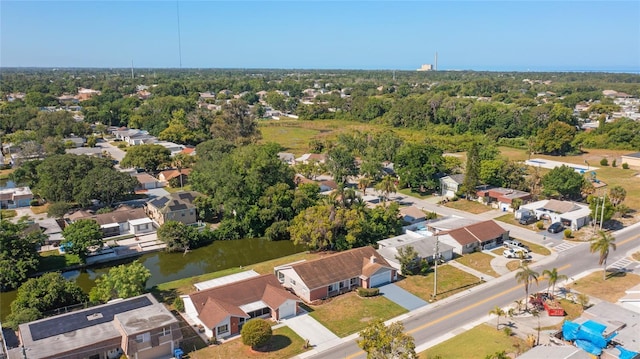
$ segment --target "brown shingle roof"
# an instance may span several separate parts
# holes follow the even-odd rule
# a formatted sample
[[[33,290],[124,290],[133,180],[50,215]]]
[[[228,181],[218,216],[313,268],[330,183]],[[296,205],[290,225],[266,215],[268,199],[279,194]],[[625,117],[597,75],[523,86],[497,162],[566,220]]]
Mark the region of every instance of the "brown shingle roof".
[[[148,218],[143,208],[134,208],[127,206],[122,206],[109,213],[97,214],[93,214],[87,211],[78,211],[68,216],[72,221],[76,221],[80,219],[93,219],[100,225],[116,223],[123,223],[132,220],[146,218]]]
[[[573,203],[565,201],[561,201],[553,199],[551,199],[543,208],[548,210],[551,211],[562,214],[563,213],[569,212],[575,209],[575,205]]]
[[[427,218],[424,212],[420,209],[414,206],[408,206],[406,207],[402,207],[399,209],[399,213],[403,216],[409,216],[415,219],[423,218]]]
[[[492,220],[477,223],[453,230],[447,233],[459,243],[463,245],[469,244],[474,242],[478,242],[482,243],[487,242],[502,236],[507,231]]]
[[[378,265],[392,269],[388,262],[370,246],[367,246],[338,253],[322,258],[310,261],[298,263],[291,266],[309,289],[314,289],[351,278],[359,277],[363,275],[369,277],[364,272],[363,259],[369,261],[373,255]],[[378,270],[378,267],[374,272]]]
[[[281,287],[280,283],[273,273],[250,278],[197,292],[189,296],[195,307],[199,317],[207,326],[213,327],[229,315],[240,317],[249,317],[239,307],[246,304],[262,301],[266,304],[273,310],[277,308],[287,300],[292,300],[299,301],[301,300]]]
[[[179,171],[176,169],[161,171],[158,176],[162,175],[167,181],[172,180],[170,179],[176,178],[181,174],[186,175],[184,176],[189,176],[191,172],[191,168],[184,168]]]

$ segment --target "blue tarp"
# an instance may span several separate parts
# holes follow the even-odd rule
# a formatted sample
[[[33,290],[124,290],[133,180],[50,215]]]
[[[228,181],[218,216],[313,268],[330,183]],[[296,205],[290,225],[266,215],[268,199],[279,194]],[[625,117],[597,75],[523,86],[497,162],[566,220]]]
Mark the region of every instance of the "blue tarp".
[[[639,353],[624,349],[624,348],[620,346],[616,346],[616,350],[617,348],[620,352],[619,359],[631,359],[637,356]]]
[[[566,340],[572,341],[576,339],[578,331],[579,331],[580,326],[579,324],[566,320],[563,324],[562,328],[563,336]]]
[[[602,352],[601,348],[594,345],[590,342],[586,340],[581,340],[579,339],[575,341],[575,345],[580,348],[591,354],[599,356]]]
[[[602,324],[589,320],[581,325],[570,321],[565,321],[562,328],[563,336],[566,340],[575,340],[575,345],[591,354],[598,355],[602,354],[602,349],[606,347],[611,338],[612,338],[616,335],[614,334],[606,338],[602,334],[607,326]]]

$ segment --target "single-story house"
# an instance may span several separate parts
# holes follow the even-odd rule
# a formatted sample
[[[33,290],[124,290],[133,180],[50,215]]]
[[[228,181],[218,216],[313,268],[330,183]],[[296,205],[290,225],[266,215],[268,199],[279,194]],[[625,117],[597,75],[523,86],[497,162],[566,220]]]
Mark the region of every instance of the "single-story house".
[[[100,226],[104,237],[109,237],[124,234],[133,234],[137,235],[154,231],[153,221],[147,217],[144,208],[134,208],[127,206],[122,206],[109,213],[95,214],[89,211],[77,211],[65,217],[72,222],[82,219],[91,219],[96,221]]]
[[[452,175],[445,176],[440,178],[440,195],[448,198],[452,198],[456,196],[456,194],[459,190],[464,181],[465,175],[463,174],[456,174]]]
[[[158,179],[163,182],[167,183],[172,182],[180,186],[180,184],[185,185],[188,183],[188,178],[191,172],[191,168],[185,168],[178,170],[179,169],[174,169],[162,171],[158,174]]]
[[[590,219],[591,211],[587,205],[577,203],[568,201],[561,201],[552,199],[550,200],[543,200],[523,205],[518,212],[526,211],[533,212],[538,219],[545,220],[551,223],[558,222],[562,222],[564,226],[568,227],[575,231],[590,223]]]
[[[426,219],[426,215],[423,210],[417,207],[413,206],[407,206],[399,208],[399,213],[405,223],[406,222],[412,224],[425,221]]]
[[[33,199],[33,194],[29,187],[17,187],[13,188],[0,189],[0,208],[5,209],[12,209],[22,207],[28,207]]]
[[[62,141],[65,145],[70,144],[69,148],[70,147],[74,147],[76,148],[80,147],[83,147],[86,142],[86,139],[82,137],[74,136],[69,136],[71,137],[66,137],[62,139]]]
[[[348,292],[358,287],[371,288],[389,283],[397,279],[397,270],[390,265],[373,247],[366,246],[337,253],[309,261],[304,261],[287,264],[274,268],[275,274],[284,287],[290,289],[299,297],[307,302],[311,302]]]
[[[153,219],[159,226],[170,220],[181,222],[185,224],[192,224],[197,222],[197,216],[196,205],[194,204],[195,198],[199,197],[199,193],[192,191],[182,191],[180,192],[172,193],[166,196],[153,199],[145,204],[145,208],[147,215]]]
[[[488,220],[448,231],[438,235],[440,241],[453,247],[453,251],[460,255],[473,252],[478,249],[490,249],[502,245],[502,242],[509,239],[509,231],[504,229],[493,220]]]
[[[436,242],[440,239],[435,236],[423,236],[416,233],[404,233],[406,234],[378,241],[378,251],[390,265],[400,271],[402,266],[397,258],[399,248],[413,247],[418,255],[418,260],[423,259],[433,262],[436,252]],[[447,261],[453,259],[453,247],[443,242],[437,242],[439,258]]]
[[[454,215],[450,216],[428,220],[404,227],[405,232],[412,231],[420,233],[421,235],[430,236],[456,229],[481,222],[478,220],[460,217]]]
[[[93,147],[95,148],[87,147],[80,147],[76,148],[66,149],[65,152],[69,154],[84,155],[96,157],[102,157],[103,153],[103,149],[99,147]]]
[[[296,162],[299,163],[309,164],[310,163],[321,163],[319,164],[325,163],[326,159],[326,155],[322,154],[308,153],[307,154],[303,154],[302,156],[295,159]]]
[[[135,190],[145,190],[159,188],[163,187],[161,182],[160,182],[154,177],[147,173],[135,173],[131,175],[138,181],[138,185]]]
[[[187,295],[181,296],[185,306],[185,313],[195,322],[202,325],[208,337],[223,338],[239,334],[244,323],[253,318],[269,318],[277,321],[284,318],[295,316],[298,310],[298,305],[301,300],[283,288],[277,278],[272,273],[259,276],[248,278],[203,290]]]
[[[632,310],[636,312],[640,313],[640,284],[629,289],[625,290],[625,296],[618,300],[624,308]]]
[[[491,205],[492,207],[504,212],[508,211],[511,212],[515,209],[511,205],[515,199],[519,199],[522,205],[531,199],[531,194],[527,192],[505,188],[488,186],[484,186],[477,188],[476,194],[480,202]]]
[[[171,156],[173,156],[181,152],[185,147],[184,145],[173,143],[175,142],[161,141],[155,141],[157,142],[153,142],[153,144],[158,145],[164,147],[170,151],[171,152]]]
[[[638,169],[640,169],[640,152],[636,152],[636,153],[627,154],[621,156],[621,163],[626,163],[631,167]]]
[[[296,161],[294,153],[280,152],[277,154],[281,161],[289,165],[295,165],[295,161]]]
[[[105,304],[26,323],[20,325],[18,333],[23,352],[31,359],[62,359],[93,358],[97,359],[118,358],[124,354],[129,358],[146,359],[167,358],[171,357],[183,338],[179,322],[165,306],[157,301],[150,293],[126,299],[115,300]]]
[[[297,173],[294,179],[294,183],[297,185],[309,183],[317,184],[320,188],[320,192],[329,192],[337,189],[337,185],[335,181],[327,179],[316,180],[312,180],[307,178]]]
[[[40,219],[37,219],[31,226],[26,229],[26,231],[35,230],[42,232],[47,237],[44,242],[45,245],[59,244],[64,239],[62,235],[62,227],[58,220],[54,218],[44,218]],[[64,225],[64,223],[61,224]]]

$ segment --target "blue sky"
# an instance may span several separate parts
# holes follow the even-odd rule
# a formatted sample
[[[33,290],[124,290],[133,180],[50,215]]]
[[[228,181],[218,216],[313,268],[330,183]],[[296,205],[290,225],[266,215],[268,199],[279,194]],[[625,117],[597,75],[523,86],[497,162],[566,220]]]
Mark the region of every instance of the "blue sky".
[[[73,67],[129,67],[132,60],[135,67],[180,67],[177,7],[179,9],[182,68],[280,68],[381,69],[414,70],[424,63],[432,63],[437,50],[439,69],[506,70],[533,70],[640,71],[640,2],[556,1],[446,1],[266,1],[83,1],[0,1],[0,66]]]

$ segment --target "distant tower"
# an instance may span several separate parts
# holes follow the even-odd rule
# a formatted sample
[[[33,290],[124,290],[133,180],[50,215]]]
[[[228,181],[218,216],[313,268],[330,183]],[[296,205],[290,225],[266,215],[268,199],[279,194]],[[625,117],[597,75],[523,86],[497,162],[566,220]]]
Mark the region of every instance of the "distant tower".
[[[133,63],[133,59],[131,62],[131,78],[134,79],[134,72]]]
[[[438,67],[438,54],[436,51],[435,56],[434,67],[434,71],[437,71]]]

